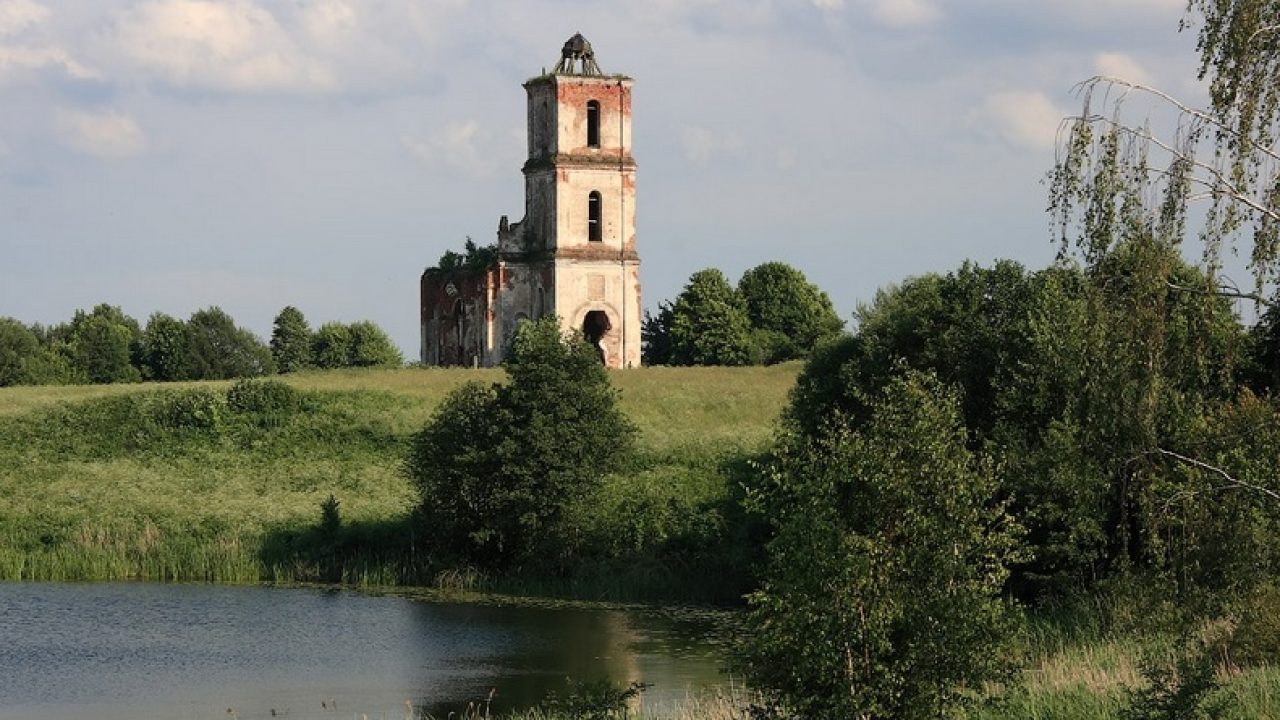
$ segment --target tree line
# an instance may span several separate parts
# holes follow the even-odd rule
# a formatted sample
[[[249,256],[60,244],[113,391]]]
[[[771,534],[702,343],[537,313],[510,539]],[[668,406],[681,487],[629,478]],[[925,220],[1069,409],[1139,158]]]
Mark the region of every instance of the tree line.
[[[809,281],[800,270],[781,262],[768,262],[746,271],[735,289],[719,269],[709,268],[694,273],[674,301],[660,303],[656,314],[646,311],[642,326],[643,360],[646,365],[722,365],[733,366],[769,364],[807,357],[818,344],[839,334],[844,326],[826,293]]]
[[[26,325],[12,318],[0,318],[0,387],[15,385],[154,382],[189,380],[216,380],[259,376],[315,368],[398,366],[404,363],[402,356],[385,332],[373,322],[325,323],[313,332],[301,312],[292,306],[284,308],[275,319],[269,344],[238,324],[218,306],[197,310],[186,321],[161,312],[152,313],[144,327],[116,306],[103,303],[88,311],[77,310],[69,322],[52,326]]]

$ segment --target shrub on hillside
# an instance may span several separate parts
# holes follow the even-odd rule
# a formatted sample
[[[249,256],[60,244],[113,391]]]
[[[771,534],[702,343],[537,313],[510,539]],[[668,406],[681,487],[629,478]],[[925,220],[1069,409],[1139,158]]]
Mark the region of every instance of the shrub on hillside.
[[[220,428],[226,413],[226,400],[222,394],[207,388],[184,388],[151,393],[146,396],[146,419],[162,430],[183,431],[214,432]]]
[[[237,413],[282,414],[292,412],[298,407],[300,400],[299,394],[293,387],[282,381],[270,379],[242,379],[235,382],[227,391],[227,405],[230,410]]]
[[[467,384],[452,392],[414,440],[407,470],[421,491],[423,524],[437,551],[461,561],[489,569],[548,559],[537,551],[556,547],[567,505],[594,487],[628,455],[635,430],[616,407],[616,394],[593,349],[578,337],[561,337],[557,318],[553,316],[522,325],[515,338],[506,367],[510,382],[499,385]]]

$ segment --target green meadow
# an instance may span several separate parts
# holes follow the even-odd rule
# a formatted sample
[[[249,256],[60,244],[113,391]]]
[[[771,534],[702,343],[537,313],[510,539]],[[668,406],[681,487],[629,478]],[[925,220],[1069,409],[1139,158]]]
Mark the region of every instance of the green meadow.
[[[12,580],[195,580],[229,582],[337,580],[368,584],[477,583],[466,568],[440,568],[418,554],[412,543],[416,491],[401,470],[409,441],[449,391],[467,381],[498,382],[504,375],[498,370],[405,369],[319,372],[284,377],[299,393],[301,407],[286,413],[238,412],[225,405],[229,383],[0,388],[0,519],[0,578]],[[647,587],[658,581],[639,559],[674,536],[714,521],[702,516],[723,504],[730,485],[724,466],[765,448],[799,366],[787,365],[766,368],[658,368],[612,373],[623,410],[639,428],[640,456],[627,472],[610,478],[597,497],[582,499],[582,532],[608,538],[613,552]],[[593,595],[616,599],[623,591],[615,568],[601,566]],[[322,537],[321,504],[331,496],[337,501],[341,528]],[[522,579],[539,593],[581,592],[557,579]],[[602,527],[616,519],[627,527]]]

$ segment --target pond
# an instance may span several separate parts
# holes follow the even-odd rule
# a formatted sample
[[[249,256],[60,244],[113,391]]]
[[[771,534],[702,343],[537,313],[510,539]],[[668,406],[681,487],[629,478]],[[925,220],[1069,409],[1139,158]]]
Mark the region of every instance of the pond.
[[[693,612],[452,602],[328,589],[132,583],[90,584],[0,583],[0,719],[125,720],[156,718],[404,718],[408,703],[441,718],[493,693],[494,711],[527,707],[551,691],[565,694],[566,679],[653,683],[642,699],[646,706],[665,705],[727,681],[713,617]]]

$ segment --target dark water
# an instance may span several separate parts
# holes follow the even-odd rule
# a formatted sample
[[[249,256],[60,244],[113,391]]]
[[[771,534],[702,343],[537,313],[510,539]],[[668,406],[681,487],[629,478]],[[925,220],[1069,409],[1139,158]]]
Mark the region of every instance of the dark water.
[[[0,584],[0,719],[135,720],[142,718],[268,718],[273,716],[296,718],[404,718],[407,701],[442,718],[495,689],[494,710],[529,706],[550,690],[565,691],[565,677],[654,683],[644,695],[645,705],[662,705],[724,681],[711,620],[683,615],[603,609],[525,607],[435,602],[319,589],[143,584]]]

